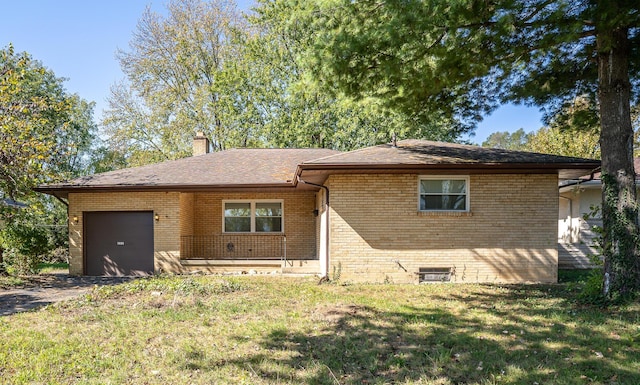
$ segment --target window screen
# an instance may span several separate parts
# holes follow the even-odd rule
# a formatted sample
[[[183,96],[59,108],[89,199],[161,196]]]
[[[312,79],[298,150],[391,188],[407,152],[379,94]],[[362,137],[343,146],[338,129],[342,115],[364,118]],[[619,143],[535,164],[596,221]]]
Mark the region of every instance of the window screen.
[[[420,210],[425,211],[468,211],[467,202],[467,179],[420,179]]]

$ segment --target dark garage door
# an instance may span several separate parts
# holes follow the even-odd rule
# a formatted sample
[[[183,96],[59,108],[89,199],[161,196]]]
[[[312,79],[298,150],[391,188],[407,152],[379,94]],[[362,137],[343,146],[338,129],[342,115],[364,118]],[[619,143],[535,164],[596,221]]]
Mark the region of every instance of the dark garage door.
[[[84,227],[85,273],[92,276],[104,276],[143,275],[152,274],[154,270],[153,229],[153,212],[86,212],[83,215]]]

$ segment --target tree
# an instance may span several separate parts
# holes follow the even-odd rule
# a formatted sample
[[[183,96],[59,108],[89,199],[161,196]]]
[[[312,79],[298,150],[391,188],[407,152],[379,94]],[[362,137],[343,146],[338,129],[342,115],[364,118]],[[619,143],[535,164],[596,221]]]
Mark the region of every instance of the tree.
[[[147,8],[139,22],[128,51],[118,51],[117,56],[127,81],[113,86],[109,100],[109,107],[102,122],[112,148],[127,154],[128,160],[134,164],[146,163],[187,156],[190,152],[192,138],[196,131],[204,132],[217,150],[245,143],[251,139],[251,132],[238,133],[236,124],[228,119],[223,110],[226,100],[235,100],[235,95],[219,85],[225,68],[238,59],[238,47],[235,36],[246,30],[246,24],[237,11],[232,1],[172,0],[167,4],[168,14],[166,18]]]
[[[318,3],[314,17],[319,31],[310,56],[315,65],[317,76],[326,84],[356,95],[372,95],[383,98],[389,105],[405,110],[445,111],[449,115],[460,115],[474,118],[505,100],[547,107],[548,116],[552,116],[579,97],[588,100],[599,115],[603,180],[604,266],[603,293],[608,298],[629,297],[640,292],[639,236],[633,163],[633,134],[630,113],[631,96],[637,95],[640,61],[640,14],[636,2],[621,0],[593,0],[571,1],[523,0],[485,1],[416,0],[360,1],[337,0]]]
[[[533,133],[529,137],[527,142],[523,148],[526,151],[554,154],[557,155],[578,157],[596,159],[600,158],[599,136],[597,132],[582,130],[568,130],[553,126],[551,127],[544,127]]]
[[[601,158],[599,141],[600,131],[598,117],[592,104],[582,98],[577,98],[572,105],[566,105],[558,113],[551,118],[548,127],[543,127],[535,132],[530,134],[524,148],[528,151],[547,153],[559,155],[597,159]]]
[[[31,186],[58,178],[58,174],[68,166],[68,155],[77,154],[78,149],[84,146],[88,136],[84,129],[74,122],[74,118],[82,114],[87,105],[81,105],[78,97],[67,95],[62,86],[62,81],[27,54],[16,54],[12,46],[0,51],[0,194],[16,199],[22,199],[31,194]]]
[[[303,60],[303,53],[310,48],[316,31],[305,21],[290,20],[290,12],[306,13],[313,10],[307,2],[295,3],[281,0],[271,1],[259,1],[254,10],[255,16],[248,18],[255,31],[245,36],[243,55],[244,73],[234,78],[244,78],[237,95],[245,95],[239,99],[247,100],[237,112],[254,111],[253,119],[246,122],[262,128],[263,135],[268,146],[283,147],[321,147],[345,150],[389,142],[393,133],[401,137],[410,137],[437,140],[456,141],[465,130],[461,125],[438,114],[431,115],[426,121],[400,111],[391,110],[374,98],[354,98],[343,93],[322,88],[314,81],[309,63]],[[452,126],[459,127],[459,130],[451,130]]]
[[[66,209],[52,198],[36,195],[31,189],[38,184],[62,180],[81,173],[88,162],[86,154],[90,147],[95,128],[92,116],[93,104],[83,100],[76,95],[68,95],[63,86],[63,80],[26,53],[15,53],[13,46],[0,50],[0,198],[8,197],[27,203],[28,207],[17,211],[0,204],[0,219],[6,223],[3,233],[4,248],[15,249],[22,257],[30,257],[19,253],[27,251],[42,255],[41,244],[42,235],[53,242],[45,244],[53,247],[65,241],[63,236],[56,236],[52,227],[44,228],[44,224],[52,226],[66,224]]]
[[[490,135],[482,145],[484,147],[489,147],[545,153],[566,156],[600,159],[599,130],[599,123],[593,107],[590,103],[582,98],[577,98],[572,105],[565,106],[550,119],[549,126],[525,135],[523,128],[512,133],[506,132],[497,132]]]
[[[307,23],[290,23],[288,17],[290,1],[260,1],[254,15],[245,20],[240,17],[229,1],[175,0],[168,5],[169,14],[166,19],[148,10],[143,14],[129,52],[119,51],[118,56],[128,80],[113,86],[103,125],[108,139],[108,149],[112,155],[121,154],[129,166],[188,156],[194,131],[203,131],[214,143],[214,150],[221,150],[231,146],[250,147],[322,147],[346,150],[390,141],[393,132],[402,137],[418,137],[437,140],[456,140],[465,129],[436,113],[426,122],[398,111],[390,110],[372,98],[356,100],[341,93],[333,93],[318,87],[301,55],[308,48],[314,33]],[[457,132],[449,129],[453,124],[461,127]],[[298,9],[305,9],[305,4],[298,4]]]
[[[529,134],[525,133],[524,129],[521,128],[511,134],[507,131],[499,132],[495,132],[489,135],[486,140],[482,143],[482,147],[486,147],[493,148],[511,150],[525,150],[527,142],[529,141]]]

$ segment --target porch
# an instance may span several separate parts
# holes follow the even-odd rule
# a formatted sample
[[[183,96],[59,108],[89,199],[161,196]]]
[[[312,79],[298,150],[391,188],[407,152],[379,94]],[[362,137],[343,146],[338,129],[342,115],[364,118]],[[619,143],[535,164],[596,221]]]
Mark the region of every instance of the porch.
[[[318,219],[315,214],[316,198],[315,192],[309,191],[279,193],[225,193],[215,192],[181,193],[180,232],[180,263],[184,271],[199,271],[216,273],[225,272],[246,272],[250,271],[267,272],[319,274],[320,270],[317,248]]]
[[[262,259],[267,260],[287,260],[287,254],[286,236],[283,234],[219,234],[217,235],[195,236],[193,235],[181,236],[181,245],[180,247],[182,259],[213,260],[256,260]]]
[[[277,271],[281,273],[302,274],[317,274],[319,270],[319,260],[310,258],[291,260],[287,259],[287,240],[284,234],[221,234],[205,236],[181,236],[181,264],[188,270],[202,270],[220,272],[233,272],[252,270],[267,272]]]

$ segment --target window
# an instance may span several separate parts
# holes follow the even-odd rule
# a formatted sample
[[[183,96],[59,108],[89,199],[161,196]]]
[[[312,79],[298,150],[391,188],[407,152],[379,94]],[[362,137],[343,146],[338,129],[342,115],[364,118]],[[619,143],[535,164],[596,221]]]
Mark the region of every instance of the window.
[[[229,201],[223,202],[224,212],[224,232],[261,232],[265,233],[274,232],[282,232],[282,201]]]
[[[225,232],[251,232],[251,203],[225,203],[225,222],[224,224]]]
[[[469,211],[468,177],[421,177],[419,181],[419,211]]]

